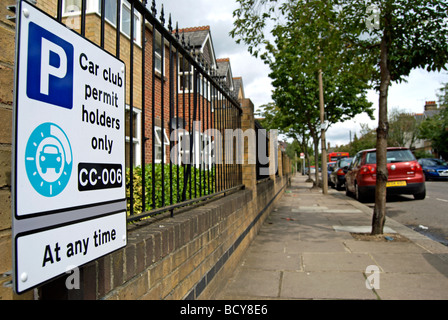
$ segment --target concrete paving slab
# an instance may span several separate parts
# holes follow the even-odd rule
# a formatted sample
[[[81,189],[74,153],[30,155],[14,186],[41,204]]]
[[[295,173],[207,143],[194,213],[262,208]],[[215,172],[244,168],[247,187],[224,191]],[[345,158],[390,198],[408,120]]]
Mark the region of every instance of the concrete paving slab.
[[[339,232],[343,232],[362,233],[370,233],[372,229],[372,226],[342,226],[334,225],[333,228],[335,231]],[[396,231],[389,227],[384,227],[383,231],[385,232],[383,233],[396,233]]]
[[[225,291],[220,298],[223,299],[232,299],[232,297],[241,296],[256,297],[261,298],[278,297],[281,271],[252,270],[252,269],[242,268],[234,278],[229,281]]]
[[[448,300],[448,279],[446,276],[439,274],[413,274],[391,273],[381,273],[379,279],[379,289],[375,289],[381,300]]]
[[[285,252],[285,241],[253,241],[255,242],[251,244],[251,249],[255,251],[268,252]]]
[[[305,241],[299,240],[301,241],[288,241],[286,244],[286,253],[301,253],[312,252],[310,253],[325,252],[329,253],[332,252],[341,252],[339,253],[347,252],[347,248],[343,245],[343,240],[339,241],[316,240],[314,241]]]
[[[245,268],[255,269],[262,270],[276,270],[283,271],[287,270],[294,271],[301,271],[302,269],[301,257],[299,254],[295,254],[282,252],[271,252],[267,255],[266,252],[254,250],[249,249],[245,256],[241,266]]]
[[[280,298],[309,299],[378,299],[372,290],[367,289],[365,283],[365,278],[361,272],[283,272],[282,283],[280,294]]]
[[[323,212],[328,209],[327,207],[319,206],[299,206],[299,208],[294,208],[293,207],[292,212]]]
[[[372,257],[385,273],[404,273],[415,274],[419,273],[428,274],[440,274],[445,275],[448,279],[448,264],[437,256],[429,253],[400,253],[399,258],[397,258],[397,254],[391,253],[381,253],[371,253]],[[446,290],[448,290],[447,286]]]
[[[304,270],[308,272],[319,271],[353,271],[364,272],[368,266],[377,264],[368,253],[350,253],[346,252],[342,253],[311,253],[307,252],[302,254]]]
[[[347,240],[344,244],[346,248],[352,252],[377,253],[422,253],[427,252],[423,248],[411,242],[377,242],[367,241],[351,240]]]
[[[363,211],[356,209],[327,209],[323,211],[325,212],[334,213],[360,213]]]

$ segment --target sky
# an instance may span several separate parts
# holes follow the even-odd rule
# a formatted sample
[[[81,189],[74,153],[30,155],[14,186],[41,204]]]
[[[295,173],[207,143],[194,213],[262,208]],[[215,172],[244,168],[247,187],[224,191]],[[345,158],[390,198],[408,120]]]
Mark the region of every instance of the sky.
[[[231,66],[234,77],[242,77],[243,81],[245,96],[253,101],[256,111],[259,106],[272,102],[271,96],[273,88],[269,77],[270,69],[261,60],[250,55],[245,45],[236,43],[229,33],[233,28],[233,11],[237,9],[238,5],[235,0],[220,1],[214,0],[156,0],[156,5],[159,17],[163,2],[165,14],[171,13],[173,24],[178,23],[180,28],[203,26],[210,26],[213,44],[217,58],[230,58]],[[407,83],[394,84],[389,88],[388,107],[390,111],[394,108],[412,113],[423,113],[425,101],[437,101],[437,93],[444,83],[448,83],[448,72],[436,73],[418,69],[413,71],[407,79]],[[377,127],[377,120],[371,120],[365,113],[357,116],[352,120],[332,125],[328,130],[326,136],[331,146],[347,144],[356,132],[359,138],[360,124],[367,124],[372,129]],[[376,119],[378,114],[378,93],[374,91],[369,91],[368,100],[372,102],[375,109],[374,114]],[[152,1],[148,0],[149,7]]]

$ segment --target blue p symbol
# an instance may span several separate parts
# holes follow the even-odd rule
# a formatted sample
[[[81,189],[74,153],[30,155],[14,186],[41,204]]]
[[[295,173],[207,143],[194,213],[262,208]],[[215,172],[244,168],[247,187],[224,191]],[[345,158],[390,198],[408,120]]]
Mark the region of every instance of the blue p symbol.
[[[72,109],[73,105],[73,72],[74,50],[73,45],[34,23],[30,21],[29,28],[28,50],[27,93],[29,98],[41,101],[68,109]]]

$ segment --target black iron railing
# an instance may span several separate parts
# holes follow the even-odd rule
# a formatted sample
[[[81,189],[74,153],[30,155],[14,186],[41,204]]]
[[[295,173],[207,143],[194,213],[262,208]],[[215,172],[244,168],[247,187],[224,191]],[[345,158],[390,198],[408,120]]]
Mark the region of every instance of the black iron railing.
[[[242,187],[242,167],[235,159],[235,152],[224,138],[226,129],[241,129],[241,108],[233,93],[221,82],[214,63],[207,60],[203,53],[191,45],[189,34],[173,26],[170,14],[167,22],[163,7],[157,12],[155,0],[150,4],[136,0],[79,0],[69,1],[57,0],[57,19],[63,23],[68,19],[79,19],[79,26],[73,29],[126,62],[127,77],[126,108],[126,142],[128,221],[138,220],[180,207],[201,201]]]

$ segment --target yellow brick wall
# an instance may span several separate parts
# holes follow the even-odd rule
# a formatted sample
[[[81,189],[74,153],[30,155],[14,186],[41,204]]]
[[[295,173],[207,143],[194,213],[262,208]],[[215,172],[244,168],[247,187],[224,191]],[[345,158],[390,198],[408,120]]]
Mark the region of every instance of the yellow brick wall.
[[[5,19],[7,15],[15,15],[6,9],[7,6],[16,4],[15,0],[1,0],[0,11],[0,117],[2,125],[0,127],[0,300],[23,299],[30,299],[34,296],[32,292],[21,296],[14,295],[11,284],[12,258],[11,227],[11,162],[12,140],[13,89],[14,85],[15,29],[15,23]]]

